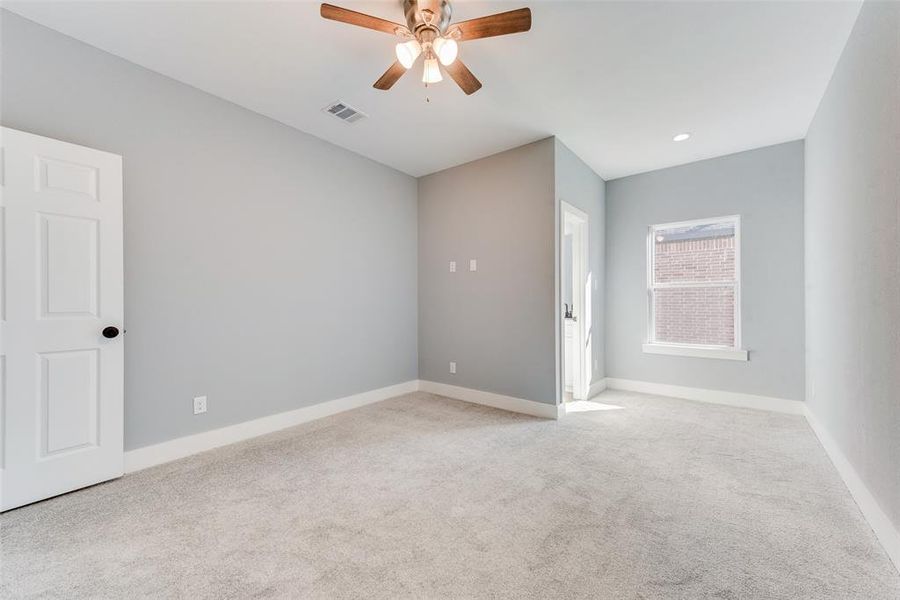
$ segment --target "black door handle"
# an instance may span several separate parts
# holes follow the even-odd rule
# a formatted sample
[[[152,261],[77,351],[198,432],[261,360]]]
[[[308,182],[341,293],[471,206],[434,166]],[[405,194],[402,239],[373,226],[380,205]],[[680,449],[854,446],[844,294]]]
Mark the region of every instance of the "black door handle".
[[[105,338],[110,339],[116,338],[119,334],[119,329],[113,326],[109,326],[102,329],[102,334]]]

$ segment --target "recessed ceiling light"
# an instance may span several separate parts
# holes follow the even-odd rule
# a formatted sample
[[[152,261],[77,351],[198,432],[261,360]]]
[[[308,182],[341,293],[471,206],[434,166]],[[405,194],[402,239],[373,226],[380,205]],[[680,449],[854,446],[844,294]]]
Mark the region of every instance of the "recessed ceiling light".
[[[676,135],[672,138],[674,142],[679,142],[684,141],[690,138],[691,134],[686,132],[684,133],[680,133]]]

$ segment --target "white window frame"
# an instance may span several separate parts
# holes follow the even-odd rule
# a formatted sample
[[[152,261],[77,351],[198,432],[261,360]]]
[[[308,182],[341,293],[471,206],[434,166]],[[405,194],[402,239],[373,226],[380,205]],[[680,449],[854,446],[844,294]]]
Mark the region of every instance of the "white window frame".
[[[651,225],[648,229],[647,245],[647,340],[642,349],[646,353],[744,361],[748,360],[748,352],[742,349],[741,340],[741,220],[740,215],[725,216]],[[734,225],[735,237],[735,281],[717,281],[690,283],[654,283],[655,261],[655,239],[658,231],[678,228],[729,222]],[[659,289],[674,288],[719,288],[731,286],[734,290],[734,346],[668,343],[655,341],[655,327],[654,292]]]

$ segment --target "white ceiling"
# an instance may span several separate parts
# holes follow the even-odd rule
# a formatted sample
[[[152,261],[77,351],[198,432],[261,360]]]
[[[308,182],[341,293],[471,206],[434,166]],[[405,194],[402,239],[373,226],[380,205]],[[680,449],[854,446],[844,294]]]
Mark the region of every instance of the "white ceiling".
[[[85,42],[415,176],[419,176],[555,134],[604,178],[609,179],[804,137],[859,10],[859,2],[581,2],[553,1],[481,2],[461,0],[454,3],[454,22],[527,5],[533,9],[533,28],[527,33],[462,43],[459,55],[485,86],[467,98],[449,78],[425,91],[420,81],[421,62],[389,92],[376,91],[371,85],[393,61],[393,39],[388,35],[320,19],[316,2],[5,2],[3,7]],[[337,4],[402,23],[401,0],[380,2],[331,0]],[[369,114],[368,119],[349,126],[321,112],[322,108],[338,98]],[[689,142],[673,143],[671,137],[682,130],[694,133]]]

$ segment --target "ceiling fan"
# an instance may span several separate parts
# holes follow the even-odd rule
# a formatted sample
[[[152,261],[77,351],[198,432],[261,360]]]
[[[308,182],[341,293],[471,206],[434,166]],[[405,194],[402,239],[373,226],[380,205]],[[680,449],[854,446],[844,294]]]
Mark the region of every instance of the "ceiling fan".
[[[442,80],[440,64],[467,95],[479,90],[483,85],[458,58],[458,42],[528,31],[531,26],[531,12],[528,7],[474,19],[450,25],[452,9],[449,0],[404,0],[403,5],[407,26],[326,3],[322,3],[320,14],[324,18],[391,34],[399,38],[395,51],[397,59],[375,83],[374,87],[381,90],[389,90],[416,61],[420,55],[424,56],[423,82],[428,85]]]

